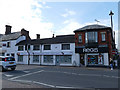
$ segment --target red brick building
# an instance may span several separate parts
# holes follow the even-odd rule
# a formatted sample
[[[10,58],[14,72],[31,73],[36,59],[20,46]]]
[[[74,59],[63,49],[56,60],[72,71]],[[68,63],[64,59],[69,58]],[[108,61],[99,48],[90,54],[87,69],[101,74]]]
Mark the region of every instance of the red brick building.
[[[109,61],[111,57],[112,59],[112,51],[115,47],[115,42],[113,36],[113,32],[111,28],[111,27],[104,26],[102,25],[95,24],[93,25],[89,25],[78,29],[74,31],[75,35],[75,52],[79,54],[80,64],[82,64],[86,66],[109,66]]]

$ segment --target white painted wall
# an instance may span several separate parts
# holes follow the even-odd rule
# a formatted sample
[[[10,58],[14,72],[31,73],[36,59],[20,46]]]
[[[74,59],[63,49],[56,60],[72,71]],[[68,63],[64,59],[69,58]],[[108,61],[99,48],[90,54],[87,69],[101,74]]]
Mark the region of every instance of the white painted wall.
[[[61,51],[62,53],[63,51],[64,55],[71,55],[72,57],[72,63],[70,64],[61,64],[59,65],[68,66],[73,66],[74,64],[74,62],[76,62],[76,66],[79,66],[79,54],[75,54],[75,43],[70,43],[70,50],[61,50],[61,48],[62,44],[51,44],[51,50],[43,50],[44,46],[45,45],[39,46],[43,48],[40,48],[40,50],[33,50],[33,45],[31,45],[31,50],[28,51],[32,54],[30,55],[40,55],[41,57],[39,59],[41,58],[41,64],[44,65],[55,65],[56,61],[55,56],[58,55],[62,55]],[[44,61],[44,55],[53,55],[53,63],[46,63],[42,62]],[[19,55],[28,55],[26,51],[18,51],[17,52],[21,54]],[[33,56],[31,56],[30,59],[30,64],[40,64],[40,62],[38,63],[33,63]],[[24,61],[23,64],[27,64],[27,62]],[[26,58],[26,61],[28,61],[28,59]],[[27,57],[28,56],[25,56],[23,57]],[[25,50],[25,45],[24,48]]]
[[[7,42],[10,42],[10,47],[4,46],[2,46],[2,50],[7,52],[5,52],[5,55],[10,54],[10,57],[13,52],[15,56],[15,58],[16,62],[18,57],[17,56],[18,47],[14,45],[18,44],[16,43],[26,39],[25,36],[21,36],[16,40],[12,40],[6,41],[2,41],[2,44],[6,44],[7,46]]]
[[[109,65],[108,54],[109,53],[104,53],[104,65],[108,66]]]

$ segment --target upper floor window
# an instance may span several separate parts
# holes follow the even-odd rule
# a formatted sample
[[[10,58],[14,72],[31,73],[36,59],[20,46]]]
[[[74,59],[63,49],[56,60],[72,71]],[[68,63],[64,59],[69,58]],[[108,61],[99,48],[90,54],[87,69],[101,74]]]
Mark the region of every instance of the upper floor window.
[[[86,43],[91,43],[98,42],[98,33],[96,32],[87,32],[86,31],[85,36]]]
[[[25,45],[25,50],[30,50],[30,45],[25,44],[27,45]]]
[[[82,34],[79,34],[78,37],[78,42],[81,43],[82,43]]]
[[[44,50],[51,50],[51,45],[44,45]]]
[[[7,47],[10,47],[11,46],[10,42],[7,42]]]
[[[18,46],[18,51],[23,51],[24,49],[24,47],[22,46]]]
[[[40,45],[33,45],[33,50],[40,50]]]
[[[101,33],[102,41],[103,41],[107,40],[105,38],[105,32],[103,32]]]
[[[62,44],[62,50],[70,50],[70,44]]]

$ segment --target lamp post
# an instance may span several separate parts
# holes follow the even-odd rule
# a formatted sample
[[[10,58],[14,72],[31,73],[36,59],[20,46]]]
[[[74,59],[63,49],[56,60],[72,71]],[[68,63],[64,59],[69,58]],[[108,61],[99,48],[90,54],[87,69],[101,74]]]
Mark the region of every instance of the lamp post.
[[[26,48],[28,55],[28,66],[30,63],[30,56],[29,47],[28,49],[29,45],[30,44],[26,44]]]
[[[113,31],[113,24],[112,17],[114,14],[112,11],[112,9],[109,14],[111,17],[111,27]]]

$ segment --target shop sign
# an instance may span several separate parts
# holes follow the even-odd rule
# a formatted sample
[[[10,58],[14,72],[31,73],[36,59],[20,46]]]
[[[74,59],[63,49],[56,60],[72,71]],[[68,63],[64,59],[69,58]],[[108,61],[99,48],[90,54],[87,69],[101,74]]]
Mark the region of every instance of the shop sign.
[[[86,53],[92,52],[97,53],[98,52],[98,48],[83,48],[83,52]]]

